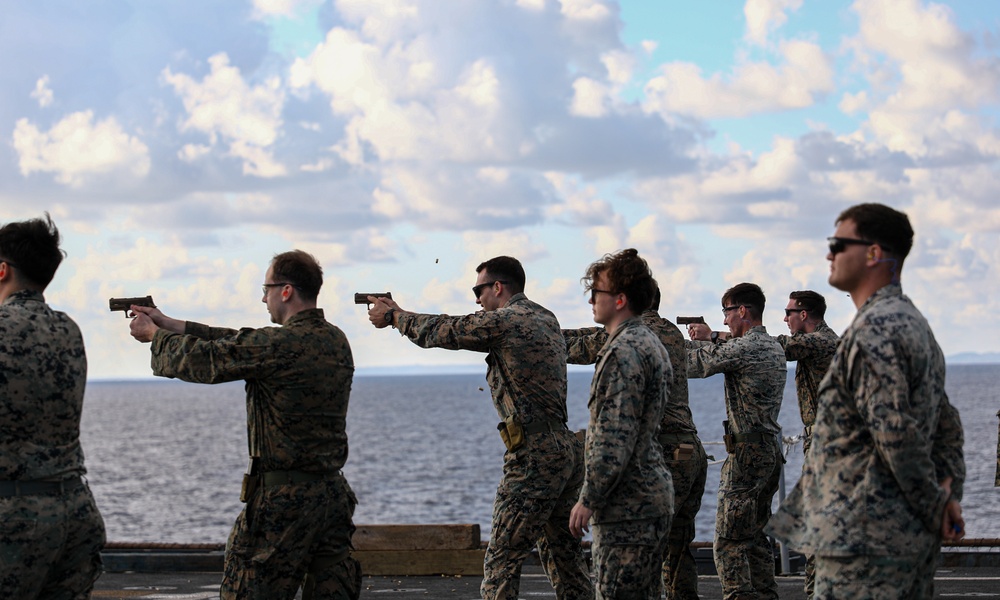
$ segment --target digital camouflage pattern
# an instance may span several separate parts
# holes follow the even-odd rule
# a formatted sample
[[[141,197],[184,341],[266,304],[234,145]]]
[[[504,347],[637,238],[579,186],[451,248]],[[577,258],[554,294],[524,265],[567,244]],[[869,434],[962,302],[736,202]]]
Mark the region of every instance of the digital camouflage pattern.
[[[400,312],[396,322],[400,333],[419,346],[486,352],[487,376],[495,408],[501,420],[511,415],[525,425],[547,423],[555,425],[556,430],[527,435],[523,446],[505,453],[503,475],[495,497],[490,539],[485,558],[481,596],[486,599],[514,600],[518,595],[522,563],[536,543],[546,571],[559,599],[591,599],[594,594],[581,544],[568,530],[569,514],[579,494],[583,476],[583,445],[564,427],[567,420],[566,397],[566,351],[556,316],[521,293],[514,295],[505,306],[493,311],[481,311],[465,316],[434,315]]]
[[[238,518],[228,540],[221,597],[265,599],[276,598],[293,598],[301,585],[304,600],[321,599],[356,599],[360,596],[361,575],[359,562],[349,557],[354,529],[352,521],[357,499],[343,476],[335,476],[329,480],[290,485],[260,486]]]
[[[660,566],[662,557],[666,550],[667,537],[671,524],[669,514],[657,518],[627,521],[616,523],[594,524],[592,549],[597,592],[596,600],[659,600],[661,596]]]
[[[701,378],[724,373],[726,410],[731,432],[737,434],[762,434],[763,441],[736,442],[732,453],[726,459],[721,472],[716,521],[715,562],[726,600],[742,597],[777,598],[771,546],[762,531],[769,518],[772,499],[777,489],[783,460],[778,439],[780,428],[777,421],[787,373],[785,353],[779,343],[769,336],[763,326],[755,326],[742,336],[720,343],[687,341],[688,377]]]
[[[939,548],[942,515],[948,496],[938,484],[946,477],[953,477],[952,494],[961,500],[965,475],[962,427],[957,410],[949,403],[945,389],[945,360],[928,324],[897,283],[879,289],[861,307],[843,337],[828,372],[820,386],[813,450],[807,455],[804,474],[771,521],[769,530],[792,547],[817,556],[817,597],[820,593],[822,557],[893,556]],[[933,568],[920,576],[933,577]]]
[[[585,457],[586,473],[579,501],[594,513],[591,518],[594,532],[593,552],[599,598],[660,598],[661,572],[673,508],[673,488],[660,446],[656,439],[673,374],[667,353],[657,337],[635,316],[620,324],[609,336],[598,357],[589,397],[590,416],[586,437]],[[650,521],[657,524],[649,533],[641,533]]]
[[[908,600],[933,598],[933,576],[937,567],[938,552],[930,548],[924,548],[917,554],[894,556],[874,555],[819,557],[815,595],[816,600],[835,600],[845,598],[860,600]]]
[[[817,395],[819,386],[827,370],[835,352],[839,339],[837,335],[822,319],[813,332],[799,332],[792,335],[779,335],[775,338],[784,350],[787,361],[797,361],[795,372],[795,381],[800,414],[804,426],[809,429],[815,424]],[[807,434],[804,444],[804,452],[808,452],[809,437]]]
[[[658,338],[667,351],[673,374],[667,402],[659,428],[659,440],[674,489],[674,509],[667,549],[663,565],[663,580],[667,600],[689,600],[698,598],[696,562],[689,546],[696,534],[695,521],[701,506],[707,475],[707,455],[697,433],[689,405],[686,354],[683,335],[676,325],[653,310],[647,310],[641,316],[641,320]],[[602,326],[562,331],[567,342],[568,362],[572,364],[593,364],[607,340],[607,332]],[[681,443],[693,445],[693,454],[685,460],[674,460],[674,454]]]
[[[815,423],[816,407],[819,385],[825,375],[836,349],[840,337],[821,319],[812,332],[798,332],[792,335],[779,335],[775,338],[784,349],[787,361],[797,361],[795,372],[795,381],[800,414],[805,429],[803,435],[803,454],[808,453],[811,445],[811,430]],[[809,555],[806,562],[804,588],[807,598],[813,598],[815,579],[815,558]]]
[[[10,295],[0,306],[0,481],[74,480],[71,491],[0,498],[0,518],[4,523],[0,536],[0,589],[7,598],[59,597],[86,597],[102,572],[100,551],[105,542],[105,526],[88,486],[78,480],[85,472],[83,454],[78,437],[86,382],[87,364],[82,336],[77,325],[64,313],[51,310],[41,293],[24,290]]]
[[[998,433],[997,456],[997,466],[995,480],[995,486],[1000,487],[1000,424],[998,424]],[[997,414],[998,419],[1000,419],[1000,410]]]
[[[151,362],[154,374],[197,383],[218,383],[243,379],[246,383],[249,455],[260,457],[261,471],[294,471],[334,476],[348,458],[346,419],[354,367],[349,342],[341,330],[325,320],[322,309],[307,309],[292,316],[280,327],[233,330],[187,322],[184,335],[158,330],[153,337]],[[333,481],[343,481],[334,499],[321,499],[333,483],[324,480],[266,489],[258,516],[253,505],[246,507],[234,526],[227,554],[222,598],[293,598],[296,588],[284,596],[266,590],[283,589],[287,579],[302,583],[310,566],[325,561],[324,586],[331,589],[317,589],[314,598],[357,598],[361,575],[354,558],[330,559],[349,555],[354,527],[351,518],[356,501],[347,483],[337,476]],[[272,556],[279,545],[282,556]]]

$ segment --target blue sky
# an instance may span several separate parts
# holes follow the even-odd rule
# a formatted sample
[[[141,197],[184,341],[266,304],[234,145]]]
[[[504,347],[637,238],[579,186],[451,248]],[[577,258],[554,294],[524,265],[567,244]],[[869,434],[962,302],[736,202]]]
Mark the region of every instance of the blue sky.
[[[791,289],[814,289],[828,295],[830,325],[843,330],[855,309],[848,298],[828,286],[824,242],[839,211],[860,201],[883,201],[910,214],[918,240],[903,273],[904,288],[928,316],[946,353],[1000,351],[997,309],[1000,68],[1000,4],[981,2],[755,0],[703,3],[578,0],[395,0],[99,1],[43,1],[9,5],[0,26],[0,137],[0,222],[50,213],[63,231],[68,257],[46,296],[82,324],[93,378],[148,377],[148,349],[131,340],[122,315],[107,313],[107,297],[152,294],[168,315],[232,327],[268,325],[258,288],[271,255],[297,246],[316,254],[327,271],[320,303],[349,336],[359,368],[446,367],[481,364],[479,355],[416,348],[386,331],[373,331],[352,292],[390,289],[405,309],[459,314],[475,310],[470,291],[478,262],[501,253],[520,257],[529,275],[528,295],[554,310],[566,327],[589,325],[592,318],[578,279],[599,255],[632,245],[648,259],[664,291],[663,314],[703,314],[720,328],[719,296],[739,281],[757,281],[771,299],[764,320],[772,334],[785,331],[781,310]]]

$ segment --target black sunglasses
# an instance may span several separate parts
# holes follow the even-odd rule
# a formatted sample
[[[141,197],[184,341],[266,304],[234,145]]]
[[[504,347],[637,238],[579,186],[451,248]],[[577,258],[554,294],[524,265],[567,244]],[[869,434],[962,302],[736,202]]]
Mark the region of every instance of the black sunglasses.
[[[593,302],[596,300],[596,295],[599,293],[605,293],[611,295],[615,294],[615,292],[609,290],[605,290],[594,288],[590,288],[590,301]]]
[[[477,300],[484,289],[492,286],[496,283],[507,284],[508,282],[501,280],[494,280],[494,281],[482,283],[473,287],[472,290]]]
[[[888,252],[892,251],[889,247],[874,241],[854,238],[832,237],[828,237],[827,239],[829,246],[830,254],[835,255],[844,251],[848,245],[863,245],[867,246],[874,245],[879,245],[883,251]]]

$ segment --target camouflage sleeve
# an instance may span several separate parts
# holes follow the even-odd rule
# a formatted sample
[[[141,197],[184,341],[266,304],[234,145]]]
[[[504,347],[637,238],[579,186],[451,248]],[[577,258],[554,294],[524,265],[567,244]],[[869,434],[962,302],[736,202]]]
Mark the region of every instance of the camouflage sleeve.
[[[227,328],[211,327],[197,322],[187,321],[185,324],[185,334],[194,336],[206,340],[215,340],[227,337],[235,336],[238,332],[238,330]]]
[[[513,317],[505,310],[481,311],[469,315],[459,316],[424,314],[404,312],[397,317],[397,327],[401,335],[408,337],[415,344],[424,348],[440,348],[454,350],[465,350],[488,352],[491,346],[506,335],[508,318]]]
[[[854,399],[861,417],[865,422],[876,451],[893,476],[905,500],[927,529],[937,533],[947,498],[938,484],[935,465],[927,451],[932,442],[921,428],[921,422],[927,416],[917,412],[911,404],[909,387],[894,340],[875,332],[852,353],[850,369],[854,382]]]
[[[952,405],[946,396],[943,396],[941,404],[937,430],[933,437],[932,458],[935,463],[938,482],[952,476],[951,492],[955,499],[961,501],[963,496],[966,473],[963,452],[964,434],[958,410]]]
[[[739,368],[744,354],[743,344],[738,339],[719,343],[685,340],[685,346],[687,353],[687,378],[705,378]]]
[[[785,352],[786,360],[791,361],[797,361],[810,358],[832,356],[835,349],[835,342],[832,344],[818,332],[790,335],[782,334],[775,337],[776,341],[781,345]]]
[[[596,364],[598,354],[606,342],[608,337],[605,329],[601,327],[592,327],[577,329],[562,329],[567,347],[567,363],[572,364]]]
[[[153,337],[151,349],[151,364],[154,375],[179,379],[190,382],[211,384],[246,379],[256,379],[265,377],[281,366],[282,362],[264,330],[245,329],[232,336],[215,340],[200,339],[194,335],[171,333],[161,329]]]
[[[596,511],[601,508],[622,476],[624,470],[630,459],[639,435],[639,420],[641,416],[641,395],[638,390],[642,388],[644,376],[639,358],[624,356],[622,347],[611,348],[604,361],[600,373],[595,374],[595,397],[590,400],[595,403],[586,441],[586,454],[585,479],[580,499],[586,507]]]

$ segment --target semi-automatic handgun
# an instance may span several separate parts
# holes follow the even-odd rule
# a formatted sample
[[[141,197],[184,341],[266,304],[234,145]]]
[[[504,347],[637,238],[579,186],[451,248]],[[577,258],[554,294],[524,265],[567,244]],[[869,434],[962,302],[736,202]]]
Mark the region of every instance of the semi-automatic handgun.
[[[355,304],[360,304],[371,305],[367,298],[370,296],[378,298],[385,298],[392,299],[391,292],[375,292],[371,293],[355,293],[354,298]]]
[[[129,318],[130,307],[133,305],[155,308],[157,308],[151,296],[143,297],[119,298],[109,298],[109,306],[111,311],[124,311],[126,318]]]
[[[703,316],[686,317],[682,316],[678,316],[676,319],[676,323],[679,325],[700,324],[704,324],[706,323]]]

